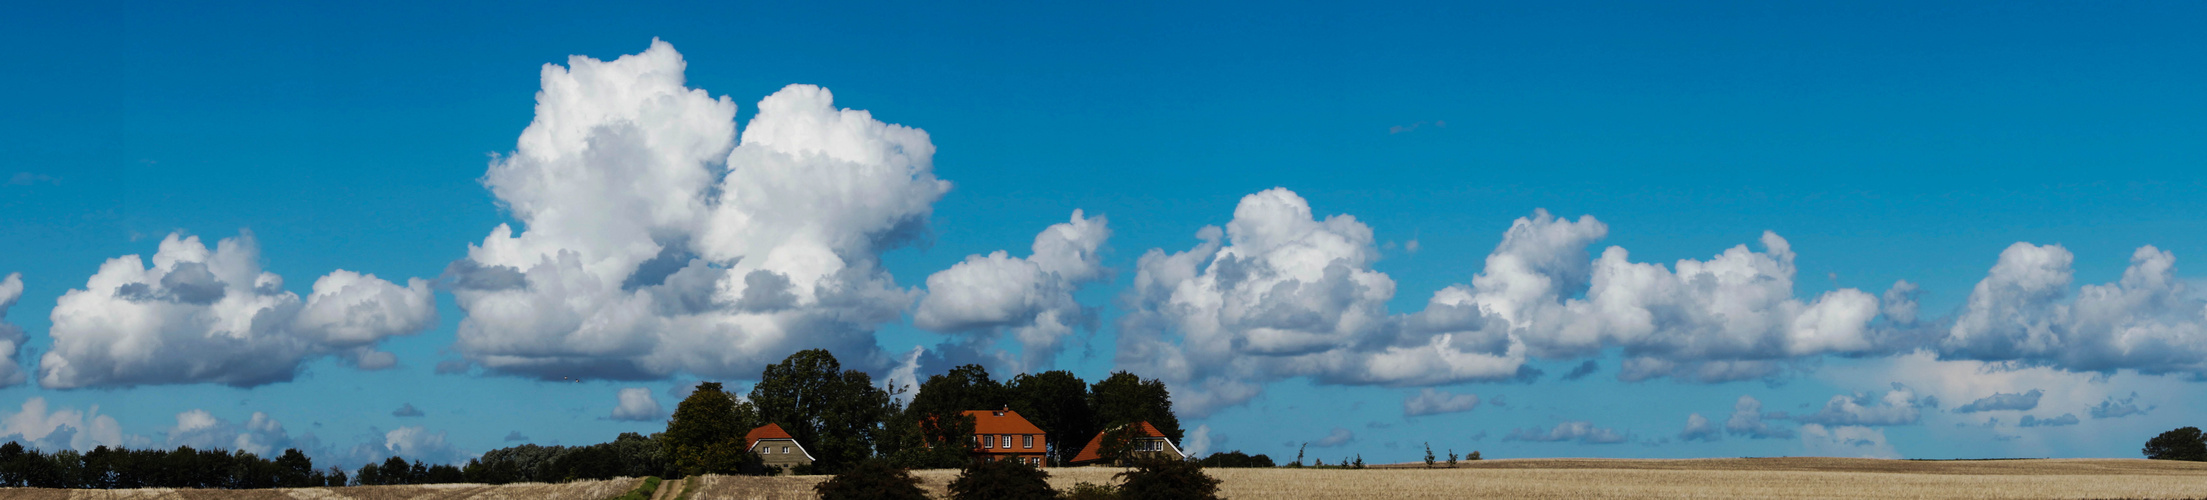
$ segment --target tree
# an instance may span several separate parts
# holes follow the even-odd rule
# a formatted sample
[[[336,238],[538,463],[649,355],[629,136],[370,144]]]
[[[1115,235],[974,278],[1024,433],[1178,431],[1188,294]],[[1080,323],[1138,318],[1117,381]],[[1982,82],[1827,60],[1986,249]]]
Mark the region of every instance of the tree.
[[[1295,460],[1288,465],[1290,467],[1304,467],[1304,451],[1307,450],[1307,443],[1303,443],[1299,448]]]
[[[1146,380],[1125,371],[1119,371],[1102,381],[1096,383],[1091,387],[1092,407],[1096,415],[1096,421],[1105,427],[1134,422],[1148,422],[1176,444],[1184,434],[1173,411],[1169,391],[1163,382],[1155,379]]]
[[[815,485],[814,490],[824,500],[869,499],[896,500],[926,500],[927,496],[919,486],[919,480],[904,469],[894,467],[881,460],[865,460],[851,466],[828,480]]]
[[[1011,408],[1045,431],[1047,444],[1054,464],[1070,461],[1088,439],[1101,429],[1089,404],[1088,384],[1068,371],[1058,370],[1033,375],[1023,374],[1015,376],[1008,388],[1011,395]]]
[[[1099,445],[1099,456],[1108,463],[1115,464],[1125,463],[1132,455],[1137,439],[1147,436],[1140,429],[1139,425],[1129,424],[1122,424],[1110,428],[1102,433]]]
[[[830,351],[814,349],[795,353],[777,364],[766,367],[749,398],[758,406],[760,420],[780,425],[815,455],[814,471],[835,473],[872,456],[884,434],[883,421],[892,405],[887,390],[874,386],[870,376],[857,370],[843,370]]]
[[[1452,448],[1448,451],[1446,464],[1451,468],[1456,468],[1458,461],[1458,455],[1454,453]]]
[[[2162,433],[2146,442],[2142,450],[2147,459],[2166,460],[2207,461],[2207,438],[2198,427],[2184,427]]]
[[[1199,464],[1206,468],[1266,468],[1275,467],[1273,460],[1268,456],[1263,454],[1251,455],[1236,450],[1227,452],[1215,453],[1198,461]]]
[[[1009,406],[1012,400],[1010,390],[993,379],[984,367],[972,363],[956,367],[943,374],[931,376],[922,383],[910,406],[917,407],[929,412],[961,412],[971,410],[993,410]]]
[[[1425,450],[1424,461],[1426,468],[1434,468],[1436,464],[1436,458],[1430,447],[1430,443],[1424,444]]]
[[[1124,481],[1118,490],[1122,498],[1140,499],[1216,499],[1219,481],[1203,472],[1201,466],[1191,461],[1154,457],[1146,457],[1136,460],[1134,469],[1114,475]]]
[[[311,459],[296,449],[287,449],[275,462],[278,467],[280,476],[279,483],[285,487],[300,487],[319,486],[308,484],[308,478],[314,470]]]
[[[995,499],[1018,500],[1055,500],[1060,494],[1047,483],[1049,474],[1020,460],[1004,460],[986,461],[971,461],[949,485],[952,500],[982,500]]]
[[[670,459],[671,477],[711,473],[726,474],[743,472],[747,466],[760,463],[760,458],[750,452],[743,436],[758,425],[757,411],[750,403],[739,402],[716,382],[703,382],[698,385],[689,396],[679,403],[668,424],[667,431],[662,434],[659,449]],[[561,480],[566,478],[530,477],[539,480]]]

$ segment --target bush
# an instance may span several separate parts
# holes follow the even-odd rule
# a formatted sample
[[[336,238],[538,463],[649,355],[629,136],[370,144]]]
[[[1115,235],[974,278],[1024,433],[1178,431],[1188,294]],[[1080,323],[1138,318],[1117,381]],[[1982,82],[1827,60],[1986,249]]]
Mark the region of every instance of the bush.
[[[2207,438],[2198,427],[2184,427],[2162,433],[2146,442],[2142,451],[2147,459],[2166,460],[2207,461]]]
[[[652,498],[661,484],[662,480],[657,477],[646,477],[642,483],[636,488],[620,496],[615,497],[610,500],[647,500]]]
[[[1220,481],[1205,474],[1201,466],[1194,462],[1162,458],[1147,457],[1136,460],[1133,470],[1114,475],[1124,480],[1119,489],[1119,497],[1132,500],[1168,500],[1190,499],[1205,500],[1218,499],[1217,490]]]
[[[1058,492],[1047,483],[1048,473],[1027,464],[1021,460],[996,460],[992,461],[973,461],[949,485],[951,498],[961,500],[1009,499],[1051,500],[1058,497]]]
[[[1227,452],[1215,453],[1198,461],[1199,466],[1213,468],[1232,468],[1275,467],[1274,461],[1268,456],[1263,454],[1249,455],[1237,450]]]
[[[896,468],[881,460],[866,460],[823,482],[813,488],[825,500],[855,499],[926,500],[927,496],[918,486],[919,480],[904,469]]]
[[[1116,487],[1108,484],[1101,484],[1085,482],[1081,482],[1076,484],[1065,493],[1063,499],[1068,500],[1115,500],[1119,498],[1119,493]]]

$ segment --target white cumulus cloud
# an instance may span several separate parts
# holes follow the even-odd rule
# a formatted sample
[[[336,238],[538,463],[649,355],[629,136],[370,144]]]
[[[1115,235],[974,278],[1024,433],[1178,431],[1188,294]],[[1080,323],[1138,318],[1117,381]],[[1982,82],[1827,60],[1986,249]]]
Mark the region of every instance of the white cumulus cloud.
[[[1752,439],[1789,438],[1793,437],[1793,431],[1773,425],[1767,420],[1777,418],[1784,418],[1786,415],[1766,413],[1762,411],[1762,402],[1750,396],[1744,395],[1737,400],[1734,411],[1727,419],[1724,430],[1728,433],[1737,436],[1744,436]]]
[[[634,388],[623,388],[617,393],[618,404],[609,417],[614,420],[637,421],[654,421],[662,419],[667,416],[666,412],[653,396],[650,389],[639,387]]]
[[[1888,426],[1916,424],[1922,415],[1921,408],[1938,406],[1936,397],[1920,397],[1911,389],[1896,382],[1890,390],[1874,396],[1868,393],[1858,393],[1854,395],[1835,395],[1817,412],[1796,417],[1799,422],[1837,426]]]
[[[1887,440],[1883,430],[1858,426],[1826,426],[1812,423],[1801,426],[1801,436],[1807,455],[1818,456],[1875,458],[1897,459],[1902,457]]]
[[[19,362],[17,357],[27,338],[23,330],[19,327],[5,321],[8,310],[19,301],[23,293],[24,286],[20,273],[10,273],[4,279],[0,279],[0,387],[11,386],[24,382],[27,377]]]
[[[1612,444],[1623,443],[1629,439],[1624,435],[1612,429],[1597,427],[1587,421],[1568,421],[1560,423],[1551,429],[1529,428],[1514,429],[1502,439],[1507,441],[1550,442],[1575,441],[1582,444]]]
[[[136,254],[107,260],[82,288],[71,290],[58,299],[52,315],[53,348],[41,357],[39,383],[48,388],[108,387],[209,382],[244,387],[293,380],[304,361],[318,356],[337,355],[361,369],[377,369],[394,363],[396,358],[373,347],[388,337],[418,333],[437,319],[429,282],[411,278],[405,287],[372,276],[339,269],[319,279],[306,299],[284,289],[283,277],[262,271],[258,243],[248,231],[208,249],[197,236],[167,235],[148,265]]]
[[[318,440],[310,432],[294,439],[279,422],[263,412],[254,412],[242,425],[221,419],[202,409],[193,409],[176,415],[177,424],[167,431],[166,447],[189,446],[198,449],[242,450],[266,458],[274,458],[287,449],[298,449],[311,455],[322,453]]]
[[[1418,393],[1406,398],[1403,403],[1405,416],[1418,416],[1471,411],[1480,404],[1480,398],[1474,394],[1454,394],[1425,387]]]
[[[1722,435],[1720,430],[1707,418],[1698,413],[1693,413],[1688,416],[1687,424],[1678,436],[1681,441],[1698,441],[1711,442],[1721,440]]]
[[[899,287],[879,264],[879,253],[922,236],[933,205],[950,187],[932,173],[933,146],[923,130],[880,122],[864,111],[836,108],[828,89],[794,84],[763,99],[738,141],[734,102],[685,86],[686,60],[670,45],[656,40],[647,51],[607,61],[578,56],[543,69],[535,119],[522,133],[514,151],[493,161],[483,182],[523,225],[501,225],[446,272],[464,312],[457,347],[468,360],[496,372],[542,377],[648,379],[684,372],[711,377],[746,377],[791,351],[827,347],[855,366],[882,368],[891,362],[874,344],[873,329],[900,316],[916,293]]]
[[[2207,300],[2190,291],[2185,282],[2175,277],[2175,255],[2148,245],[2135,251],[2119,282],[2084,286],[2073,300],[2065,301],[2073,276],[2073,254],[2059,245],[2041,246],[2018,242],[2002,252],[1996,264],[1974,288],[1963,311],[1938,345],[1942,358],[2019,362],[2068,370],[2108,373],[2127,368],[2148,374],[2179,373],[2196,376],[2207,375]]]
[[[1020,354],[995,353],[996,364],[1010,374],[1046,370],[1077,327],[1094,329],[1095,312],[1076,301],[1072,295],[1082,286],[1105,277],[1098,251],[1110,234],[1105,217],[1086,218],[1081,210],[1075,210],[1068,222],[1052,225],[1036,236],[1028,258],[1009,257],[1005,251],[973,256],[927,278],[927,295],[919,301],[913,320],[916,327],[944,333],[965,334],[961,340],[942,346],[940,355],[955,358],[989,357],[988,348],[1006,332],[1024,348]],[[973,361],[969,359],[951,359],[941,364],[955,365]]]
[[[84,411],[67,408],[51,408],[43,397],[31,397],[24,402],[18,411],[0,419],[0,442],[13,441],[48,451],[71,449],[86,451],[98,446],[114,447],[127,445],[144,446],[146,441],[142,437],[124,435],[118,422],[112,417],[100,414],[97,404]]]

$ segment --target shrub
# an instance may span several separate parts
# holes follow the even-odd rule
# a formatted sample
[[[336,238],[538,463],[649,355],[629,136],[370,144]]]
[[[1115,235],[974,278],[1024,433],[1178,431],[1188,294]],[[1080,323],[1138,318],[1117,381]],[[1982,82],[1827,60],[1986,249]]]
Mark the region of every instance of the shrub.
[[[1124,481],[1118,492],[1120,498],[1132,500],[1167,500],[1194,499],[1201,500],[1218,499],[1217,490],[1220,481],[1204,473],[1200,465],[1188,461],[1148,457],[1136,460],[1134,469],[1114,475]]]
[[[927,496],[919,487],[919,480],[904,469],[896,468],[881,460],[866,460],[815,486],[815,490],[823,500],[862,499],[906,500],[926,500]]]
[[[636,488],[622,495],[613,498],[612,500],[647,500],[652,498],[661,484],[662,480],[657,477],[646,477],[642,483]]]
[[[2198,427],[2184,427],[2162,433],[2146,442],[2142,451],[2147,459],[2168,460],[2207,461],[2207,438]]]
[[[1021,460],[997,460],[993,461],[972,461],[949,485],[951,498],[962,500],[1006,499],[1011,500],[1050,500],[1058,497],[1058,492],[1047,483],[1048,473],[1027,464]]]
[[[1118,489],[1112,485],[1083,482],[1076,484],[1065,493],[1063,499],[1068,500],[1117,500],[1119,496]]]
[[[1198,461],[1199,465],[1209,468],[1228,468],[1275,467],[1275,461],[1265,454],[1249,455],[1237,450],[1227,452],[1215,453]]]

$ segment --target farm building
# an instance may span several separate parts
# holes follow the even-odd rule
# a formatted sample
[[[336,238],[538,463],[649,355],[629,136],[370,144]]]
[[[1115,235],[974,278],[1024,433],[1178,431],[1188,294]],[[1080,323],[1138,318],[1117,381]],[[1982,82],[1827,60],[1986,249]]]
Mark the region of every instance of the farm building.
[[[801,465],[809,465],[815,460],[793,436],[777,425],[770,423],[750,431],[746,436],[751,451],[759,455],[767,466],[777,466],[786,469]]]
[[[987,461],[1006,460],[1020,460],[1037,467],[1047,466],[1046,452],[1047,448],[1045,432],[1014,411],[1005,408],[997,410],[973,410],[964,412],[965,415],[973,417],[975,422],[975,447],[971,453],[978,459]]]
[[[1184,453],[1163,433],[1147,422],[1138,422],[1129,425],[1136,425],[1133,441],[1130,445],[1129,458],[1149,456],[1159,456],[1177,460],[1186,458]],[[1103,464],[1107,461],[1103,455],[1103,444],[1105,436],[1120,428],[1116,427],[1097,433],[1068,464],[1081,465]],[[1111,465],[1124,465],[1115,463]]]

